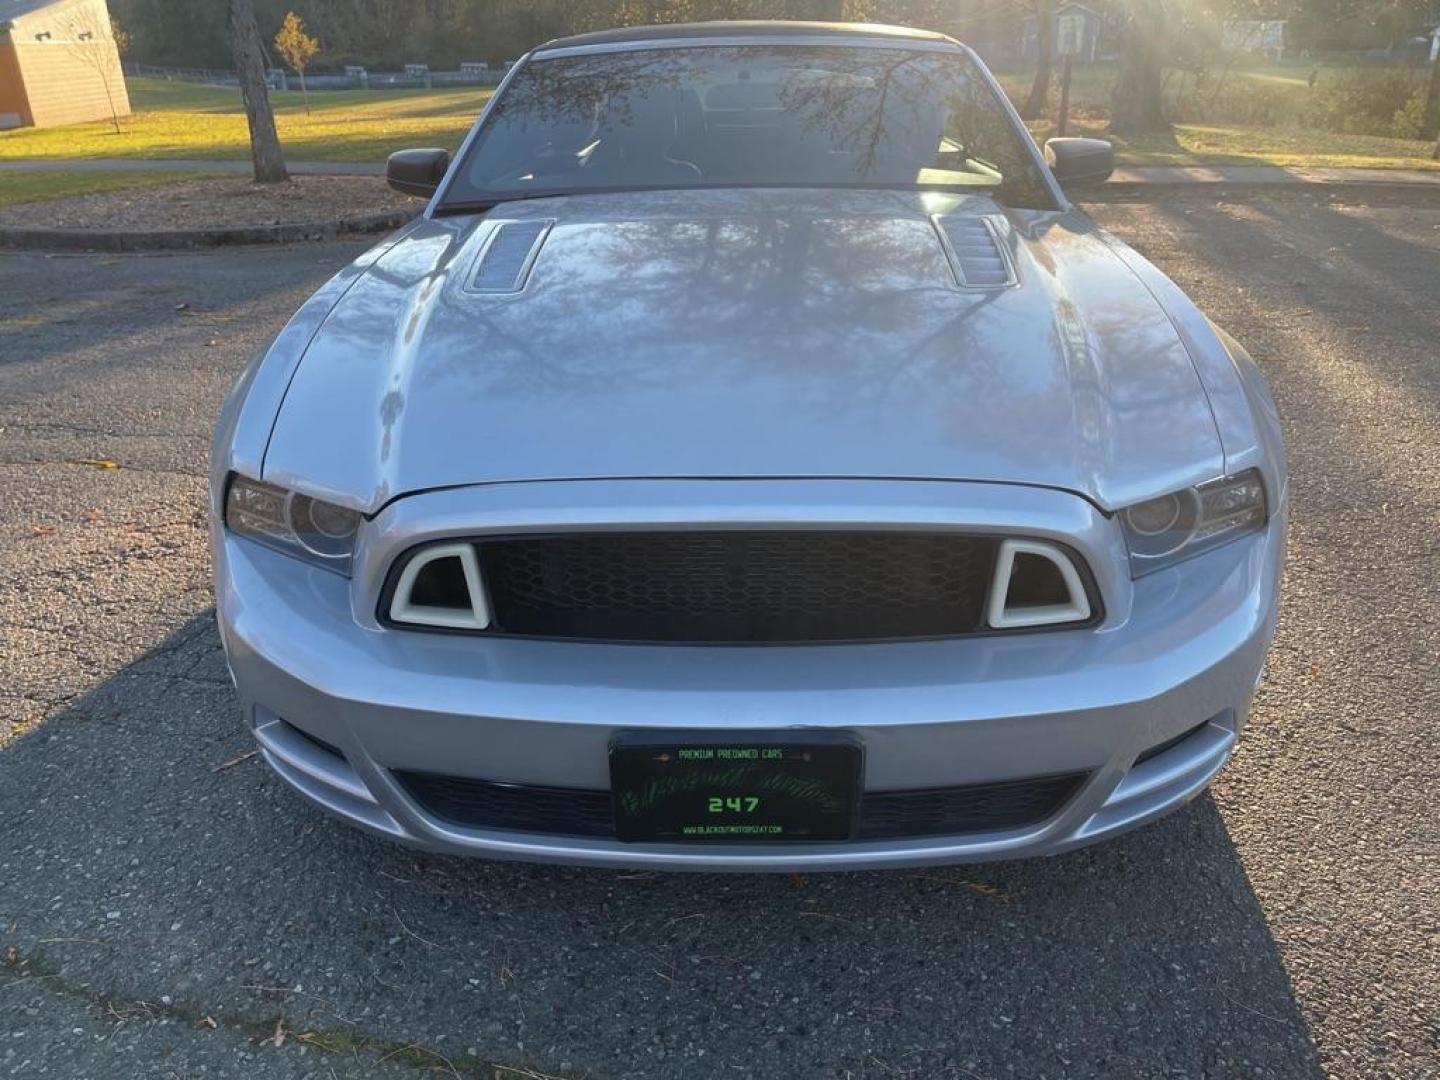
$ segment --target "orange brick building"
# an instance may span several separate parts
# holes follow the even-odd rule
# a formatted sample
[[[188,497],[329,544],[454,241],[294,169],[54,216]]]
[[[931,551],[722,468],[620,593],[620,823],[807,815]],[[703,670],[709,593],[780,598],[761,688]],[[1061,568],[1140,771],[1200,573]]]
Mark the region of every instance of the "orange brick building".
[[[131,113],[106,0],[0,0],[0,130],[30,126],[46,127],[98,120]]]

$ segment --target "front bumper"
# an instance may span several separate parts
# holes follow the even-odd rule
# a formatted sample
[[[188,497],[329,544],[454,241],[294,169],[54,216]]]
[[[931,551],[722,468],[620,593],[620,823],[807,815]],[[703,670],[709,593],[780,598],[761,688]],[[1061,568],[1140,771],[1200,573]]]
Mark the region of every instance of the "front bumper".
[[[276,773],[307,797],[354,824],[424,848],[493,857],[603,866],[745,871],[885,868],[1058,853],[1150,821],[1196,796],[1227,761],[1244,722],[1274,628],[1285,533],[1283,507],[1265,531],[1134,583],[1120,576],[1113,524],[1074,495],[963,484],[862,484],[773,481],[722,487],[727,499],[716,505],[717,484],[629,483],[620,502],[614,484],[513,485],[400,499],[376,519],[351,581],[217,531],[217,606],[223,641],[247,722]],[[1104,623],[1093,629],[886,644],[765,647],[648,646],[497,639],[382,629],[375,620],[374,600],[388,560],[416,538],[597,524],[602,506],[610,523],[617,505],[629,507],[625,523],[769,523],[783,504],[787,522],[888,522],[962,528],[993,528],[1002,512],[1009,528],[1075,542],[1092,563],[1107,608]],[[615,840],[456,827],[426,812],[394,777],[404,770],[559,788],[606,789],[608,741],[616,731],[636,728],[771,730],[800,727],[854,731],[865,742],[866,791],[914,790],[1084,771],[1087,780],[1056,813],[1028,828],[953,836],[816,844],[628,844]],[[1192,730],[1179,744],[1136,765],[1143,752]]]

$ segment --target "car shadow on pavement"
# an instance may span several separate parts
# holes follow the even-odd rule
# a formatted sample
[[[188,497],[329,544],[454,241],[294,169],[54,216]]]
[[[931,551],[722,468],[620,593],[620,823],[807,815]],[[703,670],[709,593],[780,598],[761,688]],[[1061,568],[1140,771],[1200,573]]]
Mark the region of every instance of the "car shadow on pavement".
[[[162,1002],[174,1023],[171,1064],[210,1024],[265,1032],[277,1023],[355,1048],[420,1046],[459,1060],[524,1062],[543,1073],[594,1077],[729,1076],[1319,1076],[1316,1054],[1281,959],[1219,812],[1208,796],[1164,821],[1102,846],[1048,860],[892,872],[794,876],[671,875],[504,864],[421,854],[340,826],[289,792],[259,761],[238,717],[211,613],[202,615],[71,705],[0,749],[0,951],[30,960],[98,1002]]]

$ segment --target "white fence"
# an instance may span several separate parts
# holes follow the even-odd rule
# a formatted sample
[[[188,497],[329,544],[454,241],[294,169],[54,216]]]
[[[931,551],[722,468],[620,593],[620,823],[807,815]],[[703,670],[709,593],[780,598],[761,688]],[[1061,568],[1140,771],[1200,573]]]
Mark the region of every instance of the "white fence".
[[[495,86],[509,67],[466,62],[459,71],[431,71],[424,65],[407,65],[404,72],[368,72],[364,67],[346,66],[344,73],[306,73],[306,86],[310,90],[394,89],[477,86]],[[189,82],[221,86],[238,86],[235,71],[220,69],[163,67],[126,61],[123,65],[126,76]],[[273,90],[299,90],[299,78],[293,73],[277,68],[267,71],[267,81]]]

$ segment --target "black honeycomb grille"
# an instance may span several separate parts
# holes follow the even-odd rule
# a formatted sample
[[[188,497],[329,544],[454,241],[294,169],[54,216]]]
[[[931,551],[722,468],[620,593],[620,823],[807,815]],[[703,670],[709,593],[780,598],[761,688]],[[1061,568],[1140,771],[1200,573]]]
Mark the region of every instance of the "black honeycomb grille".
[[[590,534],[485,541],[477,544],[497,631],[511,634],[606,640],[728,643],[877,640],[962,635],[980,629],[997,544],[992,538],[957,535],[874,532],[771,531]]]
[[[927,790],[864,793],[858,834],[863,839],[897,838],[959,834],[1020,828],[1037,823],[1051,816],[1073,795],[1084,779],[1084,774],[1060,775]]]
[[[615,835],[610,793],[603,791],[510,784],[430,773],[401,771],[395,774],[407,791],[429,813],[442,820],[466,827],[499,829],[555,835],[604,837]]]
[[[1038,824],[1056,813],[1080,787],[1086,774],[1070,774],[924,790],[863,793],[856,839],[862,840],[916,838],[1020,829]],[[427,813],[461,827],[571,836],[613,837],[615,833],[610,793],[602,790],[558,788],[500,783],[486,780],[417,772],[396,772],[398,780]]]

